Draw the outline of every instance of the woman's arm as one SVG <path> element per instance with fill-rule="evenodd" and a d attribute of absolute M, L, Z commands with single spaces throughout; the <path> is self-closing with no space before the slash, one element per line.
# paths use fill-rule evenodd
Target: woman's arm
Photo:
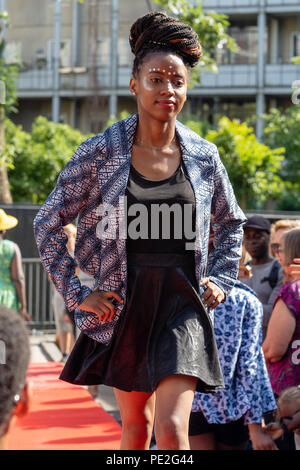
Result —
<path fill-rule="evenodd" d="M 25 280 L 22 264 L 22 258 L 20 250 L 17 244 L 15 244 L 15 252 L 11 264 L 11 277 L 15 287 L 18 299 L 21 305 L 20 309 L 20 313 L 24 319 L 25 318 L 31 321 L 31 318 L 27 311 L 26 301 Z"/>
<path fill-rule="evenodd" d="M 67 308 L 72 312 L 91 293 L 91 289 L 86 286 L 82 286 L 76 274 L 76 263 L 67 249 L 68 238 L 62 227 L 73 222 L 89 201 L 90 191 L 97 191 L 97 172 L 94 149 L 96 145 L 95 138 L 91 138 L 81 144 L 71 159 L 60 174 L 56 187 L 51 193 L 39 211 L 34 221 L 34 229 L 36 241 L 41 259 L 45 269 L 48 273 L 56 289 L 63 297 Z"/>
<path fill-rule="evenodd" d="M 269 323 L 265 340 L 263 344 L 263 350 L 266 360 L 271 363 L 279 361 L 283 356 L 285 354 L 290 343 L 296 326 L 296 320 L 282 299 L 279 298 L 274 307 Z"/>
<path fill-rule="evenodd" d="M 217 148 L 215 146 L 214 158 L 215 162 L 214 185 L 211 212 L 213 216 L 212 226 L 214 233 L 214 248 L 210 253 L 208 257 L 208 265 L 207 276 L 211 281 L 222 289 L 225 294 L 229 293 L 237 278 L 240 258 L 242 253 L 243 225 L 246 220 L 245 215 L 238 205 L 226 170 L 220 159 Z"/>

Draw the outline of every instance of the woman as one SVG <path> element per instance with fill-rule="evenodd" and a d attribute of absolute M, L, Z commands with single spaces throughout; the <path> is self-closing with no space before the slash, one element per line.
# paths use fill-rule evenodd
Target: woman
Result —
<path fill-rule="evenodd" d="M 300 450 L 300 384 L 296 387 L 290 387 L 282 391 L 278 399 L 278 410 L 275 423 L 274 421 L 265 426 L 265 431 L 275 440 L 280 438 L 282 439 L 287 433 L 288 437 L 291 430 L 294 434 L 295 450 Z"/>
<path fill-rule="evenodd" d="M 0 304 L 19 312 L 24 319 L 31 320 L 31 316 L 27 313 L 25 285 L 22 263 L 22 258 L 20 250 L 17 244 L 5 238 L 6 231 L 15 227 L 18 223 L 17 218 L 10 216 L 2 209 L 0 209 Z"/>
<path fill-rule="evenodd" d="M 297 228 L 287 231 L 283 236 L 282 246 L 280 249 L 280 258 L 285 275 L 290 276 L 292 281 L 284 284 L 281 288 L 274 305 L 265 340 L 263 344 L 263 349 L 273 390 L 277 396 L 286 388 L 298 385 L 300 381 L 299 352 L 300 328 L 300 282 L 297 275 L 292 274 L 291 266 L 294 259 L 300 257 L 300 229 Z"/>
<path fill-rule="evenodd" d="M 56 331 L 58 342 L 59 348 L 62 354 L 62 362 L 65 362 L 71 351 L 75 343 L 75 337 L 72 319 L 71 315 L 66 309 L 64 301 L 62 297 L 53 285 L 52 304 L 55 320 L 56 327 Z M 68 238 L 67 248 L 69 253 L 74 256 L 76 233 L 76 226 L 72 224 L 69 224 L 63 228 Z"/>
<path fill-rule="evenodd" d="M 270 239 L 271 241 L 270 246 L 271 254 L 278 260 L 280 264 L 282 264 L 281 257 L 281 250 L 280 245 L 282 237 L 286 232 L 294 228 L 300 228 L 300 220 L 293 220 L 283 219 L 275 222 L 271 227 L 271 234 Z M 285 273 L 283 283 L 288 282 L 292 280 Z M 300 266 L 295 263 L 294 268 L 298 269 L 298 273 L 300 270 Z M 292 260 L 296 263 L 297 263 L 297 260 Z M 297 277 L 300 278 L 300 276 Z"/>
<path fill-rule="evenodd" d="M 201 55 L 201 47 L 196 34 L 189 26 L 158 12 L 151 12 L 133 23 L 130 34 L 130 44 L 135 57 L 130 89 L 137 100 L 138 114 L 115 124 L 99 135 L 82 144 L 60 176 L 57 186 L 41 209 L 35 221 L 35 233 L 42 259 L 70 309 L 77 307 L 75 314 L 77 325 L 82 331 L 61 375 L 62 380 L 80 384 L 105 384 L 114 387 L 122 419 L 121 449 L 149 449 L 155 415 L 156 442 L 159 449 L 189 449 L 188 422 L 195 389 L 213 391 L 224 386 L 211 321 L 199 295 L 210 309 L 215 308 L 232 288 L 238 271 L 244 215 L 237 205 L 226 171 L 221 163 L 215 147 L 175 120 L 186 100 L 188 69 L 197 64 Z M 82 285 L 74 275 L 74 262 L 67 254 L 62 226 L 74 219 L 79 214 L 75 255 L 81 268 L 95 278 L 94 292 Z M 207 252 L 211 212 L 214 214 L 215 248 L 209 258 Z"/>

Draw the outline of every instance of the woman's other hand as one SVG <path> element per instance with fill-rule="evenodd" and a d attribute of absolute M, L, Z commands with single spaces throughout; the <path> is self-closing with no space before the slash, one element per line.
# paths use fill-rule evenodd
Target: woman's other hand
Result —
<path fill-rule="evenodd" d="M 28 313 L 26 308 L 25 307 L 21 307 L 20 311 L 19 312 L 23 319 L 28 321 L 32 321 L 32 319 L 29 313 Z"/>
<path fill-rule="evenodd" d="M 249 426 L 248 424 L 250 439 L 254 450 L 278 450 L 278 448 L 275 443 L 273 439 L 269 433 L 265 432 L 265 429 L 259 424 L 250 424 Z"/>
<path fill-rule="evenodd" d="M 289 267 L 289 273 L 292 277 L 293 276 L 294 281 L 295 280 L 300 280 L 300 258 L 296 258 L 293 260 L 295 264 L 291 264 Z"/>
<path fill-rule="evenodd" d="M 204 301 L 204 305 L 211 309 L 215 308 L 225 299 L 225 295 L 223 291 L 215 284 L 208 279 L 210 278 L 202 278 L 200 284 L 202 286 L 206 286 L 206 288 L 202 296 L 202 300 Z"/>
<path fill-rule="evenodd" d="M 85 300 L 77 307 L 83 310 L 91 312 L 96 314 L 101 321 L 104 322 L 111 321 L 115 313 L 115 307 L 109 299 L 113 298 L 122 303 L 123 303 L 123 299 L 114 291 L 102 292 L 98 291 L 94 291 L 85 298 Z"/>

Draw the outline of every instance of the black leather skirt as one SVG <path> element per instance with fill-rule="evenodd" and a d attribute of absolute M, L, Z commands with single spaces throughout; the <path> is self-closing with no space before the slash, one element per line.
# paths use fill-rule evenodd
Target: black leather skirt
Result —
<path fill-rule="evenodd" d="M 197 392 L 211 393 L 224 386 L 212 324 L 199 296 L 194 266 L 194 258 L 192 254 L 130 254 L 128 256 L 128 286 L 126 303 L 111 344 L 107 347 L 81 333 L 60 376 L 62 380 L 76 384 L 90 385 L 95 384 L 103 384 L 127 391 L 153 392 L 161 380 L 169 375 L 178 374 L 198 377 Z"/>

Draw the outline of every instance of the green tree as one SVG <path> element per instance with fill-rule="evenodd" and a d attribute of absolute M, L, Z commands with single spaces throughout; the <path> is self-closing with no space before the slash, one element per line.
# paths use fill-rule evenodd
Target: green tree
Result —
<path fill-rule="evenodd" d="M 219 122 L 217 129 L 211 130 L 207 133 L 206 138 L 217 145 L 222 160 L 227 170 L 231 182 L 240 205 L 244 209 L 251 209 L 262 208 L 269 199 L 276 198 L 283 188 L 283 184 L 278 174 L 282 166 L 284 147 L 271 148 L 257 140 L 253 128 L 249 127 L 246 123 L 241 123 L 237 120 L 231 120 L 226 117 L 222 117 Z"/>
<path fill-rule="evenodd" d="M 43 203 L 46 198 L 55 187 L 58 175 L 71 157 L 78 146 L 89 136 L 85 135 L 65 124 L 55 124 L 44 117 L 38 116 L 33 123 L 31 133 L 25 132 L 21 126 L 17 126 L 7 119 L 6 124 L 6 152 L 8 159 L 9 178 L 11 187 L 11 191 L 15 202 L 20 202 Z"/>
<path fill-rule="evenodd" d="M 199 64 L 192 72 L 192 84 L 201 80 L 201 72 L 206 69 L 218 74 L 218 69 L 216 61 L 216 50 L 228 49 L 234 52 L 239 51 L 236 43 L 226 32 L 230 24 L 227 15 L 218 13 L 211 11 L 204 12 L 202 4 L 200 1 L 195 2 L 194 6 L 191 6 L 190 2 L 186 0 L 153 0 L 159 5 L 168 10 L 175 17 L 186 23 L 191 25 L 198 35 L 200 42 L 203 46 L 203 55 Z"/>
<path fill-rule="evenodd" d="M 0 102 L 0 202 L 8 203 L 12 202 L 12 198 L 10 190 L 7 171 L 8 159 L 7 155 L 5 153 L 5 117 L 10 113 L 16 110 L 15 106 L 17 101 L 17 82 L 18 68 L 19 64 L 11 63 L 7 63 L 4 56 L 5 44 L 5 40 L 0 36 L 0 95 L 1 93 Z M 0 33 L 3 23 L 8 27 L 8 15 L 7 11 L 0 12 Z"/>
<path fill-rule="evenodd" d="M 300 109 L 299 105 L 294 105 L 284 110 L 280 109 L 272 109 L 268 114 L 264 115 L 265 122 L 264 135 L 264 142 L 273 149 L 279 146 L 285 147 L 284 162 L 278 174 L 285 184 L 278 201 L 277 208 L 281 210 L 299 210 L 300 204 Z"/>

